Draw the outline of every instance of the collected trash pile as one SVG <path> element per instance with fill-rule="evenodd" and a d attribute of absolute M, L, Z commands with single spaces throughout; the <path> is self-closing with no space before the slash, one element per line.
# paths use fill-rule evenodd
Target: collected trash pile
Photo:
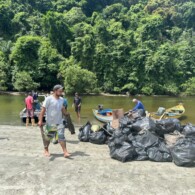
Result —
<path fill-rule="evenodd" d="M 119 120 L 119 124 L 120 124 L 118 129 L 113 129 L 109 123 L 99 129 L 95 129 L 89 122 L 81 128 L 80 128 L 78 137 L 80 141 L 89 142 L 96 144 L 103 144 L 107 143 L 110 150 L 110 154 L 111 158 L 124 162 L 128 161 L 137 160 L 141 161 L 144 160 L 149 160 L 159 162 L 173 162 L 179 166 L 195 166 L 195 128 L 192 124 L 188 124 L 183 127 L 178 119 L 166 119 L 155 121 L 152 119 L 136 113 L 129 117 L 125 116 Z"/>

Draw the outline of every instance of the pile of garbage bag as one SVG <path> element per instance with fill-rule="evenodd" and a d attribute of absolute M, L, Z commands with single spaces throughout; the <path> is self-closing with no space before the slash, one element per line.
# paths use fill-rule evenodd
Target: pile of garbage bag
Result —
<path fill-rule="evenodd" d="M 192 124 L 188 124 L 183 127 L 178 119 L 170 119 L 154 120 L 150 118 L 143 115 L 143 114 L 139 112 L 129 117 L 125 116 L 119 120 L 119 128 L 114 130 L 109 122 L 103 126 L 96 131 L 93 131 L 92 125 L 88 122 L 87 124 L 80 128 L 78 137 L 80 141 L 89 142 L 96 144 L 108 144 L 109 149 L 111 158 L 124 162 L 135 160 L 141 161 L 145 160 L 149 160 L 157 162 L 174 162 L 178 166 L 195 166 L 195 128 Z"/>
<path fill-rule="evenodd" d="M 97 125 L 93 125 L 89 122 L 87 122 L 84 126 L 79 129 L 78 139 L 83 142 L 90 142 L 94 144 L 105 144 L 108 138 L 108 136 L 109 134 L 105 132 L 106 131 L 102 128 L 97 128 Z"/>

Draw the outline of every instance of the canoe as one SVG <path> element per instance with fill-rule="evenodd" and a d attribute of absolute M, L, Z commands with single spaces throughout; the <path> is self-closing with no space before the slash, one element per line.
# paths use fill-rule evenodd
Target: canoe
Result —
<path fill-rule="evenodd" d="M 160 113 L 156 112 L 149 113 L 149 117 L 156 119 L 164 119 L 173 118 L 177 118 L 177 119 L 181 117 L 185 113 L 185 109 L 182 103 L 181 103 L 176 106 L 166 109 L 165 112 L 160 115 L 158 114 Z"/>
<path fill-rule="evenodd" d="M 112 111 L 111 109 L 107 109 L 107 111 L 108 115 L 103 115 L 99 113 L 98 114 L 98 110 L 94 109 L 92 110 L 94 115 L 96 119 L 104 123 L 107 123 L 112 121 L 113 120 Z"/>

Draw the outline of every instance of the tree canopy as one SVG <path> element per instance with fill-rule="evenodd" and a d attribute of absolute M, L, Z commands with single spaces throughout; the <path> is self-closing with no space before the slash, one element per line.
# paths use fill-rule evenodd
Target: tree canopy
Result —
<path fill-rule="evenodd" d="M 35 88 L 42 90 L 50 90 L 54 84 L 60 83 L 65 85 L 66 93 L 73 93 L 74 91 L 87 92 L 102 91 L 112 93 L 124 93 L 128 91 L 132 94 L 166 94 L 175 95 L 180 94 L 195 95 L 195 89 L 194 85 L 195 71 L 195 1 L 189 0 L 73 0 L 0 0 L 0 90 L 28 90 Z M 29 79 L 30 85 L 25 81 Z"/>

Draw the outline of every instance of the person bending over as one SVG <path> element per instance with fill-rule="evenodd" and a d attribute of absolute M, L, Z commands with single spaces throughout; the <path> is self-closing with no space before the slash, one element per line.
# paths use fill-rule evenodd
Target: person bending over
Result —
<path fill-rule="evenodd" d="M 136 99 L 131 100 L 137 105 L 132 109 L 132 111 L 136 111 L 141 109 L 141 110 L 145 111 L 145 110 L 144 106 L 142 102 Z"/>

